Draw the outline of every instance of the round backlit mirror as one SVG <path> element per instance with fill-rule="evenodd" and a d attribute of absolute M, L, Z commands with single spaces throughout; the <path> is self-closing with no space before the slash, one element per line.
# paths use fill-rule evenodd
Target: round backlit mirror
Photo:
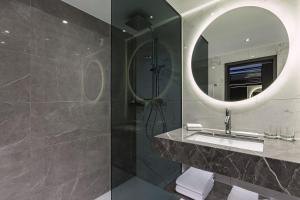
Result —
<path fill-rule="evenodd" d="M 257 7 L 242 7 L 230 11 L 220 16 L 209 25 L 198 40 L 193 52 L 192 61 L 192 70 L 195 81 L 201 90 L 211 97 L 218 100 L 225 101 L 238 101 L 254 97 L 265 90 L 274 82 L 281 72 L 287 60 L 289 48 L 289 43 L 288 34 L 283 24 L 278 17 L 271 12 L 265 9 Z"/>

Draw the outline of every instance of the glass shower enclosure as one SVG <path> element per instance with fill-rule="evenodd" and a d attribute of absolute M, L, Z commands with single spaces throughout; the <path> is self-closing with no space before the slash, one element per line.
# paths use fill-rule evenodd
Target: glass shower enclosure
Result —
<path fill-rule="evenodd" d="M 180 199 L 173 192 L 167 189 L 181 172 L 181 165 L 161 158 L 152 145 L 156 135 L 181 127 L 181 101 L 182 97 L 181 80 L 181 17 L 165 0 L 126 0 L 120 1 L 112 0 L 112 29 L 111 33 L 112 41 L 112 63 L 111 92 L 112 100 L 111 105 L 112 125 L 111 152 L 112 168 L 111 172 L 112 200 L 139 199 L 143 200 L 152 199 Z"/>

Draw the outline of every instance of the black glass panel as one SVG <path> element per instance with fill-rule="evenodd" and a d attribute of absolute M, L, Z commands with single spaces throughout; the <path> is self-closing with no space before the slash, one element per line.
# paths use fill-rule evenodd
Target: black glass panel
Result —
<path fill-rule="evenodd" d="M 137 199 L 179 199 L 175 194 L 166 192 L 165 188 L 178 177 L 181 171 L 181 164 L 162 159 L 152 145 L 153 139 L 156 135 L 181 127 L 181 101 L 182 97 L 181 90 L 181 18 L 165 0 L 126 0 L 120 1 L 112 0 L 112 73 L 111 82 L 112 102 L 111 106 L 112 124 L 112 196 L 112 200 Z"/>

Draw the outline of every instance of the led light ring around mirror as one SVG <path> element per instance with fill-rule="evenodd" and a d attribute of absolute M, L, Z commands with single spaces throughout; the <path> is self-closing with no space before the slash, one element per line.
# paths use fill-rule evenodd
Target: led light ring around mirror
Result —
<path fill-rule="evenodd" d="M 281 89 L 286 82 L 288 78 L 284 77 L 288 75 L 287 71 L 288 71 L 290 60 L 292 60 L 291 52 L 294 48 L 292 47 L 294 39 L 292 29 L 293 25 L 289 22 L 290 18 L 285 16 L 287 11 L 280 10 L 280 5 L 277 5 L 275 1 L 270 7 L 270 2 L 255 2 L 245 1 L 243 2 L 237 1 L 228 5 L 226 5 L 225 9 L 215 11 L 213 15 L 208 15 L 207 18 L 199 22 L 199 27 L 196 31 L 191 39 L 189 47 L 187 50 L 187 63 L 186 73 L 188 81 L 192 89 L 205 105 L 207 105 L 214 109 L 222 111 L 227 108 L 231 109 L 235 111 L 244 111 L 258 106 L 270 99 Z M 265 90 L 261 93 L 251 98 L 244 100 L 232 102 L 227 102 L 215 99 L 209 96 L 200 89 L 194 79 L 192 71 L 192 58 L 193 52 L 199 38 L 208 26 L 216 19 L 229 11 L 244 7 L 256 7 L 265 9 L 273 13 L 282 23 L 287 31 L 289 43 L 289 51 L 287 59 L 284 67 L 281 73 L 273 83 Z"/>
<path fill-rule="evenodd" d="M 141 97 L 137 95 L 133 89 L 131 84 L 129 75 L 130 73 L 131 65 L 135 56 L 140 49 L 145 45 L 152 42 L 152 40 L 146 40 L 146 41 L 137 46 L 130 57 L 127 68 L 127 82 L 129 90 L 132 94 L 138 101 L 146 103 L 148 101 Z M 163 46 L 167 51 L 171 58 L 170 63 L 171 61 L 171 73 L 170 77 L 166 86 L 156 99 L 157 98 L 161 98 L 165 96 L 172 83 L 173 78 L 174 74 L 174 70 L 173 63 L 175 63 L 174 61 L 174 57 L 171 49 L 166 43 L 160 42 L 159 43 L 163 45 Z"/>

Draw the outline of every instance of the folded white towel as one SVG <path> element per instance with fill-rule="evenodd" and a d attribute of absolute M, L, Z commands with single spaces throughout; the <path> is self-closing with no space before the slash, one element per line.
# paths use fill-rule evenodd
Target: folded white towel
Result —
<path fill-rule="evenodd" d="M 176 186 L 175 190 L 179 193 L 196 200 L 204 200 L 208 195 L 212 189 L 214 185 L 214 180 L 212 180 L 208 185 L 206 193 L 203 194 L 203 195 L 199 193 L 191 191 L 186 188 L 183 187 L 179 185 L 176 185 Z"/>
<path fill-rule="evenodd" d="M 200 124 L 191 123 L 187 123 L 186 125 L 186 129 L 189 131 L 198 131 L 202 130 L 203 126 Z"/>
<path fill-rule="evenodd" d="M 175 189 L 177 192 L 181 194 L 194 200 L 204 200 L 205 198 L 201 195 L 197 193 L 195 193 L 186 189 L 182 187 L 177 185 Z"/>
<path fill-rule="evenodd" d="M 208 189 L 210 185 L 213 180 L 213 173 L 198 169 L 191 167 L 180 176 L 177 178 L 176 183 L 176 184 L 189 190 L 193 192 L 201 194 L 203 197 L 204 195 L 209 193 Z"/>
<path fill-rule="evenodd" d="M 228 200 L 258 200 L 259 196 L 257 193 L 250 191 L 247 190 L 236 186 L 233 186 L 233 187 L 228 197 Z"/>

